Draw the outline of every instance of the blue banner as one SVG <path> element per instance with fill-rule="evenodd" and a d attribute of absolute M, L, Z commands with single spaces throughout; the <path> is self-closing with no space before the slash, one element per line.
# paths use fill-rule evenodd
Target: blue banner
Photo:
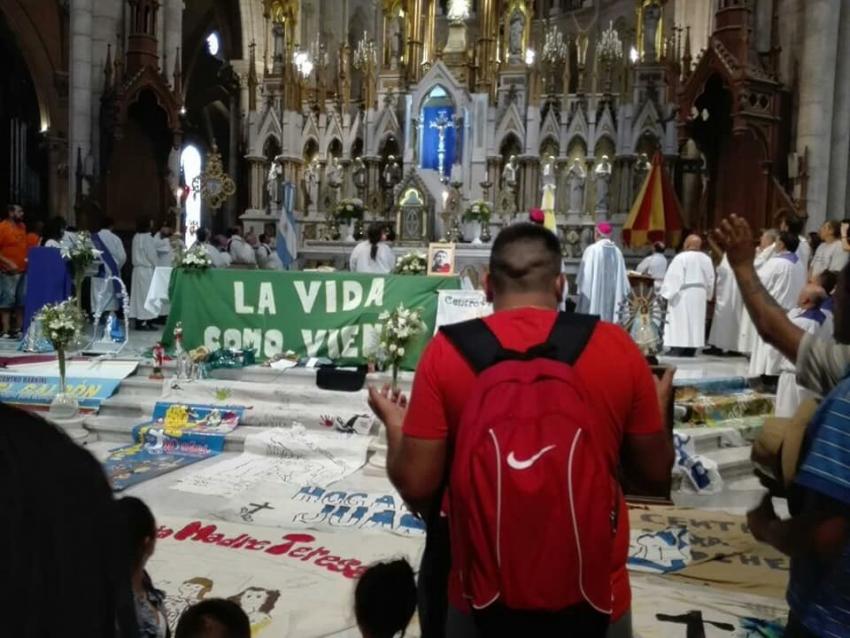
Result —
<path fill-rule="evenodd" d="M 15 375 L 0 374 L 0 402 L 26 408 L 48 408 L 59 391 L 60 377 Z M 114 394 L 122 379 L 88 378 L 66 378 L 66 393 L 76 398 L 81 409 L 87 411 L 95 411 L 99 409 L 102 402 Z"/>

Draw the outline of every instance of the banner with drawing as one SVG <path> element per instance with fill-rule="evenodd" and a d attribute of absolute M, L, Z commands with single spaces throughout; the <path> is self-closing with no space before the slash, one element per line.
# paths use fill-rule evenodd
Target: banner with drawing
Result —
<path fill-rule="evenodd" d="M 288 428 L 269 428 L 260 433 L 252 434 L 246 437 L 244 452 L 236 457 L 218 462 L 182 478 L 173 488 L 185 492 L 214 495 L 232 498 L 261 482 L 271 483 L 276 486 L 287 485 L 311 485 L 326 486 L 347 476 L 364 465 L 370 437 L 353 432 L 349 433 L 332 430 L 320 431 L 307 429 L 298 425 Z"/>
<path fill-rule="evenodd" d="M 386 536 L 375 542 L 365 543 L 358 536 L 318 532 L 292 531 L 249 525 L 186 519 L 162 518 L 159 522 L 156 550 L 148 565 L 154 584 L 165 591 L 169 624 L 173 631 L 181 613 L 190 606 L 206 598 L 226 598 L 239 603 L 249 616 L 253 637 L 279 638 L 325 636 L 356 627 L 352 610 L 354 581 L 370 563 L 402 557 L 418 566 L 422 544 L 421 539 Z"/>
<path fill-rule="evenodd" d="M 226 520 L 278 527 L 344 531 L 388 532 L 405 536 L 425 537 L 425 522 L 416 516 L 408 509 L 399 495 L 394 492 L 376 492 L 360 488 L 335 485 L 331 487 L 321 487 L 317 485 L 280 485 L 264 482 L 256 485 L 232 500 L 216 513 Z"/>
<path fill-rule="evenodd" d="M 60 381 L 59 376 L 36 376 L 0 374 L 0 402 L 26 409 L 46 410 L 59 391 Z M 70 377 L 66 381 L 66 391 L 76 398 L 82 411 L 97 411 L 105 400 L 112 396 L 121 383 L 121 379 Z"/>
<path fill-rule="evenodd" d="M 132 432 L 135 444 L 113 450 L 104 462 L 104 468 L 114 490 L 119 491 L 131 486 L 216 455 L 223 451 L 226 435 L 237 427 L 244 413 L 244 407 L 222 407 L 193 404 L 183 404 L 159 402 L 155 406 L 151 421 L 136 426 Z"/>

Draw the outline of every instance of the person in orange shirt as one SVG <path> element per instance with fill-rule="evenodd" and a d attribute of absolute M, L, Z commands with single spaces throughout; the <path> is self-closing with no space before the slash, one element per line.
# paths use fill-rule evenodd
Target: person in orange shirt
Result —
<path fill-rule="evenodd" d="M 44 227 L 44 222 L 41 220 L 34 220 L 26 224 L 27 230 L 27 249 L 40 246 Z"/>
<path fill-rule="evenodd" d="M 8 205 L 6 217 L 0 224 L 0 323 L 2 323 L 2 333 L 0 337 L 5 339 L 14 338 L 20 339 L 23 314 L 23 298 L 22 277 L 26 270 L 28 244 L 26 227 L 23 222 L 24 212 L 20 205 Z M 12 326 L 12 312 L 15 316 L 15 327 Z"/>

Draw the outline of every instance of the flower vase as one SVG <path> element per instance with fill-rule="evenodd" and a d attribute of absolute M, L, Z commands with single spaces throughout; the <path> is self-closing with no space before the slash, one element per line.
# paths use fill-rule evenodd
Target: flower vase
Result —
<path fill-rule="evenodd" d="M 81 269 L 75 267 L 73 276 L 74 288 L 74 292 L 77 309 L 82 313 L 82 285 L 85 274 Z"/>
<path fill-rule="evenodd" d="M 467 223 L 467 236 L 471 237 L 470 241 L 472 244 L 479 245 L 483 243 L 481 238 L 482 230 L 482 225 L 479 220 L 475 220 Z"/>
<path fill-rule="evenodd" d="M 355 220 L 350 220 L 347 222 L 340 222 L 339 226 L 341 239 L 345 242 L 349 242 L 354 243 L 356 240 L 354 235 L 356 226 Z"/>
<path fill-rule="evenodd" d="M 49 406 L 49 416 L 54 419 L 71 419 L 77 416 L 79 409 L 79 405 L 77 399 L 72 394 L 68 394 L 66 390 L 66 364 L 64 348 L 57 348 L 57 357 L 59 368 L 59 390 Z"/>

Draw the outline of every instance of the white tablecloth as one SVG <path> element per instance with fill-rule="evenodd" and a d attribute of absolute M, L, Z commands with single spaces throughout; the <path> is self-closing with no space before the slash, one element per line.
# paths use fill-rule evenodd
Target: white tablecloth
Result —
<path fill-rule="evenodd" d="M 172 271 L 172 267 L 157 267 L 154 272 L 150 287 L 147 294 L 144 305 L 146 310 L 158 316 L 166 315 L 170 312 L 169 285 Z"/>

